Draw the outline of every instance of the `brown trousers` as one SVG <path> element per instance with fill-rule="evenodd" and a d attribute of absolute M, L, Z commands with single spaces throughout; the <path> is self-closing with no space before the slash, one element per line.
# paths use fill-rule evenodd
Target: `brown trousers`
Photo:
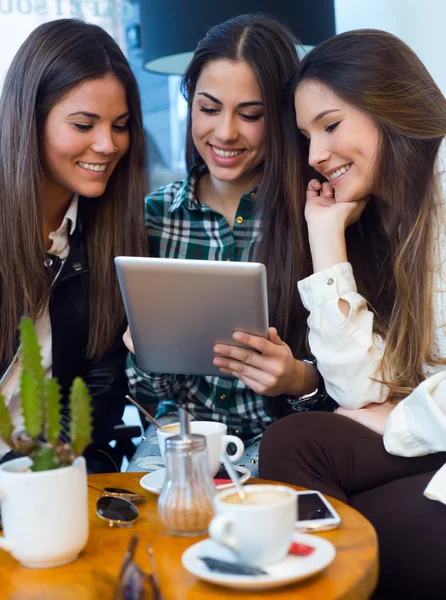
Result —
<path fill-rule="evenodd" d="M 375 527 L 379 541 L 380 563 L 380 582 L 375 597 L 396 600 L 406 598 L 446 600 L 446 505 L 425 498 L 423 492 L 431 477 L 446 461 L 446 452 L 412 458 L 397 457 L 386 452 L 381 436 L 350 419 L 333 413 L 307 412 L 292 415 L 279 420 L 268 428 L 260 445 L 259 477 L 298 485 L 324 493 L 351 505 L 365 516 Z"/>

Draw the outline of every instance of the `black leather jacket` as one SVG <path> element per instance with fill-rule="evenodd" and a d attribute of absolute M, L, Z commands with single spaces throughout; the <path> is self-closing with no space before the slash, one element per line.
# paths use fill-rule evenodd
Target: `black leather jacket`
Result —
<path fill-rule="evenodd" d="M 96 450 L 103 447 L 109 450 L 107 442 L 113 438 L 113 426 L 120 424 L 125 404 L 125 396 L 128 392 L 127 381 L 124 369 L 127 351 L 121 339 L 127 323 L 123 323 L 116 335 L 114 343 L 102 358 L 92 360 L 85 357 L 85 349 L 88 341 L 89 321 L 89 270 L 87 258 L 82 246 L 82 225 L 79 215 L 76 228 L 70 238 L 70 251 L 58 278 L 53 287 L 49 305 L 52 335 L 52 375 L 57 378 L 62 389 L 64 407 L 68 406 L 68 395 L 72 380 L 77 376 L 82 377 L 87 385 L 92 396 L 93 410 L 93 445 L 87 449 L 86 456 L 101 459 Z M 53 273 L 57 272 L 61 263 L 58 257 L 48 257 L 53 263 L 51 267 Z M 1 366 L 0 377 L 8 367 L 8 363 Z M 111 464 L 101 451 L 104 463 Z M 101 470 L 100 466 L 91 470 Z M 115 269 L 112 263 L 109 268 Z"/>

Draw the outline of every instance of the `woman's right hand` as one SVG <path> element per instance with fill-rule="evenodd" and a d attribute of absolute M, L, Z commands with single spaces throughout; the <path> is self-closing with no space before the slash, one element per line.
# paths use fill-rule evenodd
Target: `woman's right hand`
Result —
<path fill-rule="evenodd" d="M 322 183 L 313 178 L 308 184 L 306 197 L 305 216 L 309 230 L 314 227 L 323 232 L 328 231 L 345 232 L 346 228 L 357 221 L 360 217 L 366 205 L 367 200 L 354 201 L 348 202 L 337 202 L 335 198 L 335 191 L 329 182 Z"/>
<path fill-rule="evenodd" d="M 328 181 L 321 184 L 318 180 L 314 179 L 308 183 L 305 211 L 305 217 L 307 222 L 310 246 L 314 273 L 348 261 L 345 238 L 345 231 L 348 226 L 358 220 L 366 205 L 366 200 L 347 202 L 336 202 L 333 188 Z"/>
<path fill-rule="evenodd" d="M 124 334 L 123 335 L 123 340 L 125 345 L 128 349 L 130 352 L 134 354 L 135 352 L 132 339 L 130 330 L 128 326 Z"/>

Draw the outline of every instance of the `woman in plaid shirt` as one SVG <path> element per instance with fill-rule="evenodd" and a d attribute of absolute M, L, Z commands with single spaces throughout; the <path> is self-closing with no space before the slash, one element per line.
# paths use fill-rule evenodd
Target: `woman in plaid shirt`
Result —
<path fill-rule="evenodd" d="M 225 377 L 165 375 L 146 373 L 139 369 L 134 354 L 130 355 L 127 372 L 132 393 L 143 403 L 159 403 L 158 416 L 174 411 L 180 402 L 196 419 L 220 421 L 226 423 L 230 433 L 238 435 L 249 445 L 258 440 L 266 427 L 277 417 L 291 410 L 285 399 L 315 393 L 319 385 L 315 366 L 297 359 L 305 355 L 306 324 L 296 285 L 300 271 L 293 258 L 302 255 L 303 242 L 296 233 L 302 217 L 283 192 L 280 178 L 283 140 L 283 101 L 287 82 L 299 63 L 292 33 L 276 20 L 259 15 L 243 15 L 214 27 L 199 44 L 183 78 L 183 92 L 188 102 L 186 156 L 188 175 L 185 180 L 172 183 L 150 194 L 146 200 L 146 223 L 152 256 L 174 258 L 249 261 L 258 260 L 266 265 L 268 276 L 269 315 L 271 326 L 268 340 L 236 331 L 233 337 L 253 350 L 223 345 L 216 345 L 214 363 Z M 129 349 L 134 350 L 128 332 L 125 339 Z M 179 299 L 178 310 L 183 310 Z"/>

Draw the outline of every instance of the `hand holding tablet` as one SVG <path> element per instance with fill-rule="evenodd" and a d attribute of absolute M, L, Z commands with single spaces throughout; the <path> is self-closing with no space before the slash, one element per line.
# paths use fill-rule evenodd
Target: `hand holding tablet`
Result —
<path fill-rule="evenodd" d="M 260 338 L 268 338 L 268 312 L 265 265 L 257 263 L 128 257 L 117 257 L 115 261 L 119 281 L 139 367 L 148 372 L 206 375 L 221 375 L 220 369 L 213 364 L 215 344 L 243 346 L 232 337 L 235 332 L 245 332 Z M 127 338 L 125 343 L 130 344 L 131 340 Z"/>
<path fill-rule="evenodd" d="M 268 333 L 268 339 L 239 332 L 233 334 L 234 343 L 243 344 L 244 347 L 229 345 L 218 344 L 214 346 L 214 352 L 218 355 L 214 359 L 214 365 L 219 367 L 222 374 L 227 374 L 235 376 L 257 393 L 270 396 L 276 396 L 281 394 L 298 395 L 301 391 L 303 381 L 305 377 L 303 370 L 305 366 L 302 362 L 295 359 L 289 346 L 283 342 L 274 327 L 270 327 Z"/>

